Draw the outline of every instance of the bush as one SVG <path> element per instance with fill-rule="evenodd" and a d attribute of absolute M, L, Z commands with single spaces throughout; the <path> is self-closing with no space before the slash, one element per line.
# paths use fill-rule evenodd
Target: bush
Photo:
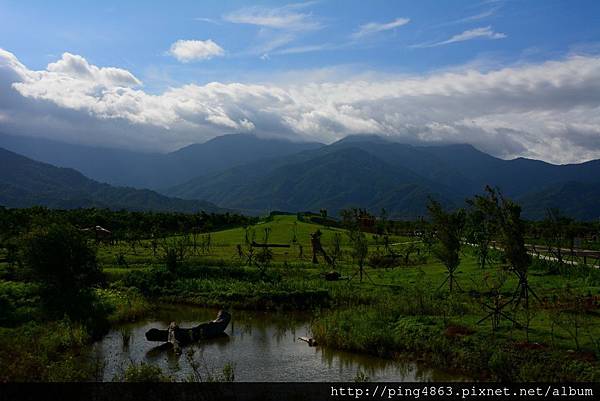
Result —
<path fill-rule="evenodd" d="M 0 326 L 14 326 L 31 319 L 40 318 L 39 301 L 39 289 L 37 285 L 30 283 L 3 281 L 0 280 Z"/>
<path fill-rule="evenodd" d="M 162 294 L 164 290 L 171 287 L 176 278 L 174 274 L 166 269 L 167 268 L 156 268 L 149 271 L 135 271 L 131 272 L 124 277 L 122 282 L 125 287 L 136 287 L 144 296 L 157 296 Z"/>
<path fill-rule="evenodd" d="M 138 365 L 133 364 L 128 367 L 125 372 L 122 378 L 116 376 L 115 380 L 133 383 L 148 382 L 167 382 L 171 381 L 170 377 L 164 375 L 160 367 L 148 364 L 142 362 Z"/>

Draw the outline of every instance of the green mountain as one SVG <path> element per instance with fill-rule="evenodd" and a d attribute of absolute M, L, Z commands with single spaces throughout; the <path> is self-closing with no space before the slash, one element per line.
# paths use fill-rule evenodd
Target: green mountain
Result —
<path fill-rule="evenodd" d="M 350 206 L 364 207 L 377 212 L 383 207 L 396 218 L 413 218 L 424 215 L 428 197 L 436 198 L 448 206 L 463 206 L 465 199 L 481 192 L 486 185 L 498 186 L 508 197 L 527 202 L 524 215 L 533 219 L 544 216 L 546 205 L 556 205 L 575 217 L 593 219 L 600 215 L 600 201 L 587 194 L 600 184 L 600 160 L 578 164 L 555 165 L 536 160 L 526 159 L 503 160 L 489 155 L 469 145 L 415 146 L 393 142 L 375 136 L 352 136 L 330 145 L 293 154 L 284 158 L 264 159 L 212 174 L 203 175 L 163 191 L 167 194 L 190 199 L 206 199 L 224 207 L 237 208 L 248 211 L 285 210 L 291 211 L 326 208 L 333 213 Z M 566 182 L 578 183 L 577 187 L 563 184 Z M 582 192 L 580 188 L 587 188 L 587 192 Z"/>
<path fill-rule="evenodd" d="M 547 207 L 557 207 L 570 216 L 590 220 L 600 217 L 600 159 L 579 164 L 557 165 L 524 158 L 503 160 L 484 153 L 469 145 L 416 146 L 394 142 L 377 136 L 351 136 L 327 146 L 314 143 L 299 144 L 281 140 L 263 139 L 250 135 L 229 135 L 163 155 L 84 147 L 42 140 L 33 140 L 0 135 L 0 143 L 10 140 L 13 147 L 27 148 L 28 153 L 59 161 L 64 165 L 79 165 L 110 182 L 133 183 L 137 186 L 162 187 L 164 196 L 152 191 L 113 187 L 87 178 L 74 170 L 54 167 L 3 151 L 3 168 L 0 174 L 0 203 L 10 206 L 25 206 L 40 204 L 56 207 L 94 206 L 133 209 L 176 210 L 216 210 L 216 205 L 249 213 L 262 213 L 272 209 L 291 211 L 327 208 L 333 215 L 347 207 L 362 207 L 377 212 L 383 207 L 395 218 L 413 218 L 424 215 L 428 198 L 433 197 L 452 207 L 463 206 L 465 199 L 481 192 L 486 185 L 498 186 L 505 195 L 523 203 L 525 217 L 542 218 Z"/>
<path fill-rule="evenodd" d="M 367 207 L 378 210 L 384 208 L 389 211 L 396 217 L 412 217 L 425 214 L 428 195 L 443 201 L 447 204 L 454 204 L 457 198 L 450 189 L 419 176 L 409 170 L 393 166 L 361 149 L 353 148 L 343 148 L 327 151 L 305 152 L 286 160 L 281 159 L 254 163 L 206 177 L 200 177 L 180 186 L 170 189 L 169 193 L 188 198 L 200 198 L 205 197 L 216 203 L 240 210 L 254 212 L 268 210 L 314 210 L 326 207 L 331 213 L 336 214 L 342 209 L 350 207 Z"/>
<path fill-rule="evenodd" d="M 547 187 L 541 190 L 529 193 L 516 200 L 522 205 L 524 214 L 533 219 L 543 219 L 545 216 L 545 210 L 552 208 L 558 208 L 563 214 L 579 220 L 596 220 L 600 219 L 600 184 L 576 182 L 572 181 L 556 184 Z"/>
<path fill-rule="evenodd" d="M 89 179 L 80 173 L 70 168 L 61 168 L 32 160 L 4 149 L 0 148 L 0 205 L 8 207 L 27 207 L 39 205 L 55 208 L 69 208 L 92 207 L 119 209 L 192 212 L 203 210 L 209 212 L 223 211 L 213 204 L 208 202 L 194 200 L 186 200 L 168 197 L 150 190 L 141 190 L 123 187 L 116 187 Z"/>

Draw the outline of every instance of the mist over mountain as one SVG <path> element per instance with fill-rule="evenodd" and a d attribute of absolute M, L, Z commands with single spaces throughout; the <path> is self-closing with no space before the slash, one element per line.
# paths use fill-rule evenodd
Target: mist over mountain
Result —
<path fill-rule="evenodd" d="M 7 207 L 20 207 L 43 206 L 63 209 L 96 207 L 100 208 L 123 209 L 143 211 L 149 210 L 158 211 L 197 212 L 203 210 L 207 212 L 225 211 L 212 203 L 195 200 L 186 200 L 167 197 L 150 190 L 140 190 L 131 188 L 117 187 L 95 181 L 70 168 L 61 168 L 35 161 L 4 149 L 0 148 L 0 205 Z"/>

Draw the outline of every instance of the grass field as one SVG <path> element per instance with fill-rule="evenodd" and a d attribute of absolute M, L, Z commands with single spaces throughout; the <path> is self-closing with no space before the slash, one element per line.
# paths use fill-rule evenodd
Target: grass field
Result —
<path fill-rule="evenodd" d="M 265 229 L 270 229 L 269 238 L 269 243 L 290 245 L 290 248 L 272 248 L 274 263 L 303 263 L 311 261 L 311 249 L 310 234 L 319 229 L 322 233 L 321 242 L 326 250 L 332 247 L 333 236 L 337 233 L 341 235 L 342 247 L 343 251 L 348 252 L 350 248 L 349 238 L 343 229 L 322 226 L 317 224 L 298 221 L 296 216 L 286 216 L 274 216 L 274 217 L 250 227 L 248 233 L 251 240 L 253 232 L 256 243 L 264 242 Z M 207 262 L 216 261 L 236 263 L 239 258 L 236 245 L 245 245 L 246 231 L 241 227 L 232 229 L 210 233 L 211 245 L 209 252 L 202 252 L 199 243 L 209 234 L 199 234 L 197 238 L 197 251 L 193 253 L 192 240 L 192 235 L 188 236 L 189 260 Z M 98 254 L 99 259 L 104 266 L 108 268 L 115 264 L 116 257 L 120 254 L 124 255 L 129 266 L 142 266 L 147 267 L 159 261 L 152 253 L 151 240 L 142 240 L 133 247 L 129 244 L 121 244 L 116 246 L 100 245 Z M 397 243 L 412 241 L 407 237 L 391 236 L 390 242 Z M 159 254 L 162 242 L 175 241 L 183 236 L 176 236 L 157 241 Z M 377 240 L 368 234 L 367 239 L 372 250 L 377 248 Z M 382 239 L 379 239 L 379 248 L 383 247 Z M 300 257 L 300 248 L 303 248 L 303 257 Z"/>
<path fill-rule="evenodd" d="M 531 298 L 531 309 L 507 307 L 503 311 L 522 326 L 502 316 L 497 330 L 493 330 L 490 319 L 478 323 L 487 313 L 485 305 L 494 303 L 490 294 L 492 282 L 502 277 L 506 279 L 500 290 L 500 303 L 511 299 L 517 286 L 516 276 L 503 271 L 500 255 L 483 270 L 478 267 L 473 248 L 464 246 L 456 277 L 461 289 L 449 295 L 447 285 L 440 288 L 446 277 L 446 269 L 415 238 L 391 237 L 394 251 L 401 255 L 394 268 L 373 268 L 368 261 L 363 282 L 359 281 L 348 235 L 344 230 L 298 221 L 296 216 L 275 216 L 246 230 L 238 228 L 210 233 L 210 248 L 194 247 L 191 238 L 187 237 L 185 256 L 174 273 L 166 268 L 162 246 L 184 240 L 184 235 L 158 240 L 155 253 L 150 238 L 135 243 L 101 244 L 98 248 L 98 259 L 108 280 L 108 287 L 99 291 L 99 295 L 113 306 L 112 322 L 139 319 L 154 301 L 253 309 L 300 309 L 313 311 L 312 333 L 320 343 L 332 347 L 396 358 L 417 358 L 436 366 L 462 370 L 475 377 L 500 380 L 600 380 L 600 370 L 597 359 L 600 354 L 600 318 L 597 300 L 600 293 L 600 271 L 582 266 L 556 266 L 534 261 L 529 274 L 530 285 L 539 299 Z M 323 274 L 333 268 L 322 263 L 312 265 L 310 235 L 318 229 L 323 233 L 322 244 L 327 251 L 332 250 L 334 234 L 341 235 L 342 254 L 336 267 L 344 279 L 337 281 L 325 281 Z M 264 270 L 246 264 L 246 259 L 238 256 L 238 244 L 246 251 L 245 235 L 254 231 L 256 242 L 262 243 L 265 228 L 270 229 L 269 243 L 290 244 L 290 248 L 272 248 L 273 260 Z M 4 280 L 0 284 L 0 292 L 5 299 L 12 298 L 14 313 L 35 315 L 35 303 L 30 302 L 35 290 L 31 285 Z M 385 254 L 382 239 L 367 234 L 370 256 Z M 200 234 L 196 240 L 200 243 L 209 234 Z M 410 248 L 409 259 L 403 257 Z"/>

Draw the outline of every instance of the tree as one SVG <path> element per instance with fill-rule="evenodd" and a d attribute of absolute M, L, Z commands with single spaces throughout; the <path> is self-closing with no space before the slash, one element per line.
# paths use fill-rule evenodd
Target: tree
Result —
<path fill-rule="evenodd" d="M 169 239 L 164 238 L 162 242 L 163 257 L 167 269 L 172 273 L 176 273 L 180 264 L 186 259 L 190 244 L 190 238 L 186 235 Z"/>
<path fill-rule="evenodd" d="M 347 229 L 347 233 L 349 237 L 352 249 L 351 254 L 354 260 L 358 265 L 359 269 L 352 277 L 352 278 L 359 274 L 360 282 L 362 282 L 364 273 L 365 275 L 364 266 L 369 252 L 367 239 L 362 231 L 361 226 L 361 218 L 366 212 L 360 209 L 353 208 L 340 211 L 343 226 Z"/>
<path fill-rule="evenodd" d="M 509 264 L 512 272 L 518 277 L 519 281 L 515 296 L 516 301 L 515 308 L 522 302 L 527 310 L 529 306 L 529 294 L 531 293 L 537 297 L 529 285 L 528 280 L 528 269 L 531 262 L 531 258 L 527 251 L 524 240 L 524 236 L 525 228 L 524 223 L 520 216 L 522 207 L 510 200 L 505 198 L 500 194 L 499 197 L 501 201 L 499 213 L 502 238 L 502 245 L 505 257 Z"/>
<path fill-rule="evenodd" d="M 342 221 L 342 225 L 347 229 L 351 231 L 357 229 L 359 226 L 359 210 L 355 208 L 349 209 L 344 209 L 340 211 L 340 216 Z"/>
<path fill-rule="evenodd" d="M 490 318 L 492 325 L 492 330 L 495 331 L 499 328 L 500 322 L 500 318 L 503 317 L 517 325 L 519 324 L 510 316 L 506 314 L 503 310 L 511 301 L 504 302 L 501 292 L 501 289 L 507 280 L 507 274 L 503 269 L 494 274 L 486 273 L 483 281 L 488 290 L 487 292 L 488 296 L 492 302 L 490 303 L 486 303 L 482 302 L 482 307 L 488 310 L 488 314 L 476 323 L 479 324 Z"/>
<path fill-rule="evenodd" d="M 249 226 L 244 226 L 244 243 L 247 249 L 244 253 L 243 249 L 241 253 L 246 256 L 246 264 L 250 266 L 254 263 L 255 251 L 254 247 L 256 235 L 255 229 Z M 239 249 L 237 254 L 240 254 Z M 241 244 L 240 247 L 241 249 Z"/>
<path fill-rule="evenodd" d="M 454 212 L 448 212 L 444 211 L 440 203 L 434 200 L 430 199 L 428 206 L 434 232 L 437 241 L 433 249 L 434 255 L 443 263 L 447 270 L 447 276 L 440 288 L 448 282 L 450 292 L 452 292 L 455 284 L 458 286 L 455 277 L 455 273 L 460 263 L 461 238 L 465 222 L 465 212 L 461 209 Z"/>
<path fill-rule="evenodd" d="M 542 223 L 542 234 L 546 243 L 548 252 L 553 255 L 560 267 L 564 264 L 564 259 L 563 248 L 567 241 L 569 247 L 571 256 L 573 256 L 574 250 L 574 243 L 575 233 L 573 220 L 561 214 L 559 209 L 552 208 L 546 210 L 546 216 Z"/>
<path fill-rule="evenodd" d="M 342 237 L 339 232 L 335 232 L 332 237 L 331 246 L 329 252 L 331 264 L 334 268 L 342 255 Z"/>
<path fill-rule="evenodd" d="M 377 232 L 382 235 L 387 236 L 388 234 L 388 214 L 385 208 L 381 208 L 379 220 L 377 226 Z"/>
<path fill-rule="evenodd" d="M 358 274 L 359 272 L 360 282 L 363 282 L 364 265 L 368 255 L 368 244 L 367 239 L 363 232 L 358 229 L 349 231 L 350 242 L 352 247 L 352 256 L 357 263 L 359 268 Z"/>
<path fill-rule="evenodd" d="M 96 259 L 96 250 L 90 245 L 80 231 L 71 225 L 63 224 L 52 224 L 47 227 L 34 229 L 22 238 L 20 252 L 23 263 L 42 284 L 42 298 L 47 311 L 61 313 L 65 312 L 74 318 L 84 317 L 87 312 L 88 302 L 94 302 L 90 289 L 101 282 L 103 277 Z"/>
<path fill-rule="evenodd" d="M 273 253 L 269 247 L 269 239 L 271 231 L 271 227 L 265 227 L 264 230 L 263 243 L 260 252 L 256 255 L 254 259 L 255 263 L 259 269 L 261 276 L 265 276 L 266 270 L 269 266 L 273 258 Z"/>
<path fill-rule="evenodd" d="M 467 241 L 475 245 L 478 259 L 478 263 L 481 269 L 485 268 L 486 264 L 489 260 L 490 246 L 492 240 L 498 229 L 498 220 L 499 200 L 495 190 L 488 186 L 485 187 L 486 196 L 476 196 L 471 200 L 466 201 L 471 207 L 467 216 L 466 233 Z"/>

